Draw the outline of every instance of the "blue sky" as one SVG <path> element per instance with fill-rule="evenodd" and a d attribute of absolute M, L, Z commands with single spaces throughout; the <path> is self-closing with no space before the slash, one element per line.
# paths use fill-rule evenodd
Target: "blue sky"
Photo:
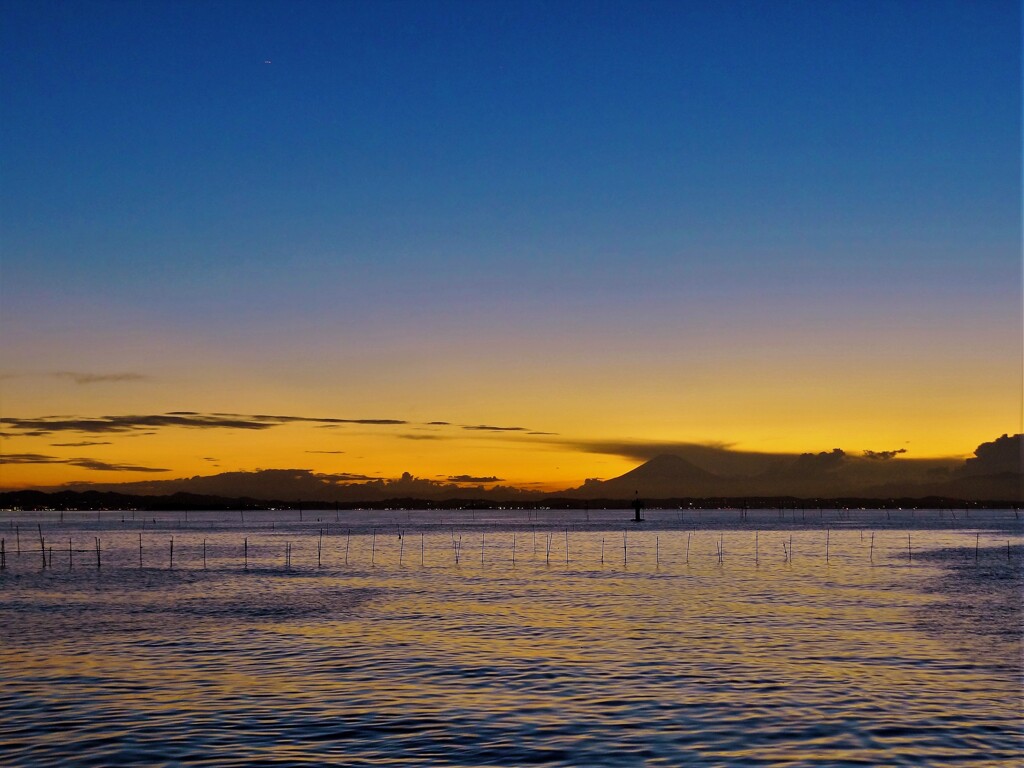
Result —
<path fill-rule="evenodd" d="M 1011 2 L 787 2 L 555 3 L 9 2 L 2 3 L 0 92 L 7 116 L 0 128 L 3 321 L 14 372 L 64 368 L 67 349 L 128 369 L 152 364 L 152 354 L 113 353 L 126 326 L 139 332 L 128 347 L 144 349 L 146 339 L 189 338 L 197 347 L 189 366 L 229 357 L 247 343 L 272 366 L 321 362 L 333 334 L 360 339 L 397 358 L 427 344 L 450 363 L 498 345 L 541 350 L 527 362 L 559 364 L 559 343 L 643 365 L 645 343 L 715 351 L 768 332 L 784 357 L 816 334 L 813 350 L 841 343 L 866 355 L 877 345 L 928 346 L 936 366 L 944 346 L 952 361 L 981 347 L 993 362 L 1013 357 L 1020 306 L 1020 8 Z"/>

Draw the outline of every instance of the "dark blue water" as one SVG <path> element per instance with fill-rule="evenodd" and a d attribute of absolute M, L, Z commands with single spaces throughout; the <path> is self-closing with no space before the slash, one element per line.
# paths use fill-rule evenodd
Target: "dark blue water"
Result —
<path fill-rule="evenodd" d="M 724 520 L 654 520 L 640 528 L 583 520 L 437 519 L 379 514 L 354 523 L 221 521 L 194 516 L 187 524 L 112 520 L 49 520 L 43 528 L 53 565 L 42 569 L 36 528 L 22 515 L 20 557 L 3 529 L 8 567 L 0 578 L 0 765 L 24 765 L 649 765 L 1017 765 L 1022 753 L 1021 538 L 1006 519 L 976 528 L 958 522 L 833 521 L 829 532 L 806 521 L 719 525 Z M 175 539 L 175 569 L 170 569 L 170 537 Z M 249 538 L 247 571 L 242 539 Z"/>

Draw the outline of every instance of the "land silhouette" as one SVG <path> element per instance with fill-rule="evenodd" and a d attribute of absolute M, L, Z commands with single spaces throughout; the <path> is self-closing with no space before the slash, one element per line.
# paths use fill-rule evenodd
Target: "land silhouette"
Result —
<path fill-rule="evenodd" d="M 98 484 L 84 483 L 0 493 L 0 505 L 24 507 L 58 506 L 88 508 L 237 508 L 275 506 L 302 506 L 313 507 L 385 505 L 415 507 L 509 504 L 582 506 L 592 502 L 629 507 L 636 496 L 653 501 L 719 504 L 770 503 L 779 499 L 847 502 L 873 506 L 881 504 L 908 505 L 919 499 L 938 504 L 965 501 L 989 504 L 1017 504 L 1024 501 L 1022 463 L 1023 434 L 1006 435 L 980 445 L 967 460 L 919 460 L 903 458 L 901 450 L 850 455 L 840 449 L 765 459 L 759 472 L 730 476 L 713 472 L 680 455 L 660 454 L 622 475 L 608 480 L 590 479 L 578 487 L 549 492 L 472 481 L 497 479 L 456 477 L 444 482 L 415 477 L 408 472 L 395 479 L 366 478 L 349 474 L 324 474 L 305 469 L 276 469 L 226 473 L 169 480 Z"/>

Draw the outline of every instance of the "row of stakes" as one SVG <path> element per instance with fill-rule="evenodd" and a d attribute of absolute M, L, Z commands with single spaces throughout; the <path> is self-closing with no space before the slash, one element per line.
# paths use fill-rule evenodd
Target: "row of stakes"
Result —
<path fill-rule="evenodd" d="M 75 552 L 95 554 L 95 566 L 98 571 L 102 566 L 102 546 L 100 538 L 94 536 L 94 547 L 86 549 L 75 549 L 69 537 L 67 550 L 69 570 L 73 569 Z M 52 568 L 54 547 L 47 548 L 41 526 L 37 525 L 42 569 Z M 462 561 L 462 536 L 451 529 L 451 539 L 454 561 L 457 566 Z M 791 562 L 795 554 L 791 534 L 788 540 L 782 542 L 784 562 Z M 720 534 L 715 544 L 718 564 L 724 563 L 725 555 L 724 534 Z M 0 538 L 0 571 L 7 568 L 6 539 Z M 321 528 L 317 542 L 317 567 L 322 566 L 324 532 Z M 284 566 L 289 571 L 292 566 L 292 543 L 285 542 Z M 554 532 L 545 532 L 546 542 L 545 557 L 549 566 Z M 243 541 L 243 568 L 248 571 L 249 543 L 247 536 Z M 623 566 L 628 563 L 628 532 L 623 530 Z M 143 536 L 139 533 L 138 563 L 140 569 L 144 567 Z M 371 534 L 371 565 L 375 565 L 376 543 L 376 528 Z M 405 535 L 400 531 L 399 566 L 404 562 Z M 565 564 L 570 562 L 569 530 L 565 528 Z M 174 569 L 174 537 L 169 540 L 169 569 Z M 517 548 L 517 533 L 513 531 L 511 561 L 515 567 Z M 420 534 L 420 565 L 424 566 L 425 544 L 425 533 Z M 485 560 L 486 533 L 481 535 L 480 563 L 483 567 Z M 755 531 L 754 563 L 759 565 L 759 531 Z M 351 530 L 346 533 L 345 566 L 349 564 Z M 830 529 L 826 529 L 825 562 L 830 561 Z M 207 568 L 207 539 L 202 540 L 202 569 Z M 684 562 L 688 565 L 692 532 L 687 534 Z M 655 563 L 660 566 L 660 539 L 655 535 Z M 869 561 L 874 562 L 875 532 L 870 536 Z M 16 555 L 22 555 L 20 529 L 16 529 Z M 911 535 L 907 533 L 907 559 L 913 561 Z M 979 561 L 980 537 L 980 532 L 976 535 L 975 562 Z M 600 563 L 605 565 L 605 538 L 602 536 Z M 533 531 L 533 555 L 537 552 L 536 531 Z M 1009 562 L 1011 555 L 1011 544 L 1007 539 L 1006 555 Z"/>
<path fill-rule="evenodd" d="M 948 512 L 953 522 L 959 521 L 954 507 L 935 509 L 938 520 L 943 518 L 944 513 Z M 796 520 L 797 508 L 777 507 L 779 520 L 785 520 L 785 514 L 788 510 L 794 523 Z M 832 510 L 838 520 L 851 520 L 851 510 L 847 508 Z M 749 520 L 749 507 L 738 508 L 740 521 Z M 688 508 L 688 512 L 696 515 L 696 520 L 701 521 L 704 509 L 699 508 Z M 134 510 L 129 519 L 122 512 L 120 521 L 123 525 L 129 522 L 137 522 Z M 189 522 L 188 511 L 183 511 L 183 517 L 177 518 L 178 527 Z M 537 511 L 527 510 L 527 522 L 533 521 Z M 807 522 L 807 508 L 800 508 L 802 522 Z M 924 511 L 910 508 L 911 519 L 915 520 L 918 513 Z M 680 509 L 678 513 L 678 522 L 684 523 L 684 510 Z M 151 523 L 164 525 L 169 521 L 152 518 Z M 818 506 L 819 520 L 824 521 L 824 508 Z M 300 507 L 298 511 L 298 522 L 304 522 L 303 511 Z M 1020 509 L 1014 506 L 1014 518 L 1020 520 Z M 341 523 L 340 511 L 335 510 L 335 523 Z M 964 506 L 963 511 L 966 519 L 970 519 L 970 509 Z M 586 522 L 590 522 L 590 509 L 585 509 L 584 513 Z M 884 509 L 887 520 L 891 520 L 891 509 Z M 59 520 L 63 525 L 65 518 L 65 512 L 61 510 Z M 239 510 L 240 519 L 243 524 L 245 520 L 244 511 Z M 96 511 L 96 521 L 101 522 L 101 511 Z M 144 517 L 139 519 L 144 530 L 147 521 Z M 475 510 L 469 510 L 474 521 L 476 520 Z M 315 522 L 323 522 L 323 517 L 317 517 Z M 276 526 L 276 522 L 271 520 L 272 526 Z M 707 511 L 723 511 L 720 509 Z M 14 525 L 13 519 L 9 524 Z"/>

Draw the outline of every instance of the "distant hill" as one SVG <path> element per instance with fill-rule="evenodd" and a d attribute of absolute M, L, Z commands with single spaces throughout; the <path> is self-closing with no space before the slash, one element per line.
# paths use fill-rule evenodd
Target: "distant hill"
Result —
<path fill-rule="evenodd" d="M 621 476 L 606 481 L 588 480 L 582 487 L 560 494 L 580 498 L 631 498 L 637 493 L 644 498 L 703 497 L 726 496 L 730 494 L 728 481 L 695 465 L 679 456 L 665 454 L 655 457 Z"/>
<path fill-rule="evenodd" d="M 324 474 L 305 469 L 279 469 L 229 472 L 186 478 L 119 483 L 78 483 L 36 490 L 58 495 L 79 491 L 93 506 L 157 508 L 162 504 L 177 504 L 179 508 L 236 506 L 236 501 L 287 506 L 299 503 L 325 505 L 370 505 L 396 499 L 421 500 L 427 506 L 456 500 L 487 504 L 510 503 L 532 505 L 559 500 L 630 500 L 636 494 L 645 499 L 758 499 L 787 497 L 799 499 L 902 499 L 931 497 L 980 501 L 1024 502 L 1022 462 L 1024 435 L 1004 435 L 990 442 L 982 443 L 967 460 L 898 458 L 904 451 L 864 452 L 854 456 L 838 448 L 814 453 L 768 455 L 764 461 L 746 465 L 747 475 L 726 475 L 713 472 L 684 457 L 674 454 L 660 454 L 622 475 L 608 480 L 588 479 L 582 486 L 552 493 L 500 485 L 497 478 L 450 478 L 446 481 L 428 480 L 407 473 L 392 479 L 343 474 Z M 18 502 L 20 492 L 0 494 L 0 504 L 35 507 L 36 502 Z M 111 494 L 106 502 L 96 496 L 102 493 Z M 718 464 L 720 473 L 729 465 Z"/>

